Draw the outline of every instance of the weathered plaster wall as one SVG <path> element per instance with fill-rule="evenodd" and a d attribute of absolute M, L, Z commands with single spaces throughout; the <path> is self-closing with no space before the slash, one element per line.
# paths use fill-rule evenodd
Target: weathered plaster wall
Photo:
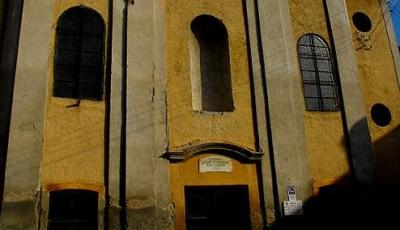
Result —
<path fill-rule="evenodd" d="M 232 159 L 232 173 L 213 172 L 207 173 L 199 173 L 199 159 L 209 156 L 216 155 L 211 152 L 205 152 L 207 153 L 193 157 L 182 163 L 171 164 L 171 196 L 174 201 L 175 214 L 176 218 L 175 229 L 186 229 L 185 204 L 184 186 L 218 185 L 248 185 L 250 206 L 251 213 L 252 229 L 262 229 L 262 216 L 259 199 L 257 172 L 254 164 L 244 164 L 233 159 Z"/>
<path fill-rule="evenodd" d="M 126 152 L 127 162 L 126 167 L 127 171 L 126 180 L 127 218 L 129 228 L 158 229 L 166 229 L 170 226 L 168 172 L 166 166 L 169 162 L 161 157 L 165 150 L 166 143 L 165 114 L 165 74 L 163 69 L 164 61 L 164 37 L 163 16 L 164 9 L 160 1 L 137 1 L 128 8 L 128 34 L 127 59 L 128 63 L 127 90 L 127 101 Z"/>
<path fill-rule="evenodd" d="M 122 21 L 122 17 L 124 5 L 124 1 L 113 1 L 112 36 L 112 52 L 110 56 L 112 60 L 111 64 L 112 74 L 110 81 L 110 106 L 109 143 L 108 189 L 110 202 L 109 207 L 108 225 L 110 229 L 120 229 L 119 224 L 119 216 L 120 208 L 119 204 L 120 198 L 119 194 L 120 188 L 120 150 L 121 140 L 120 142 L 121 134 L 121 89 L 122 75 L 121 77 L 122 70 L 121 61 Z"/>
<path fill-rule="evenodd" d="M 304 110 L 303 109 L 307 147 L 309 161 L 310 173 L 315 184 L 319 184 L 319 181 L 340 177 L 350 173 L 348 154 L 346 148 L 346 142 L 343 127 L 343 123 L 340 111 L 332 112 L 328 112 L 306 111 L 303 99 L 302 103 Z M 312 0 L 305 1 L 303 0 L 294 0 L 290 2 L 291 22 L 292 20 L 294 38 L 296 42 L 304 35 L 308 33 L 313 33 L 321 36 L 330 46 L 330 39 L 327 27 L 326 16 L 324 10 L 323 0 L 316 1 Z M 301 72 L 298 72 L 298 80 L 302 82 Z M 332 55 L 332 46 L 330 49 Z M 337 76 L 341 78 L 346 76 Z"/>
<path fill-rule="evenodd" d="M 340 76 L 346 76 L 340 78 L 340 87 L 342 94 L 342 101 L 345 126 L 348 138 L 349 151 L 351 156 L 353 177 L 359 182 L 363 184 L 369 184 L 373 183 L 374 177 L 374 158 L 372 152 L 372 145 L 366 119 L 363 96 L 358 75 L 357 62 L 353 45 L 352 33 L 350 27 L 350 23 L 348 18 L 345 0 L 324 0 L 326 10 L 335 47 L 338 71 Z"/>
<path fill-rule="evenodd" d="M 307 200 L 312 194 L 312 182 L 309 170 L 309 162 L 306 147 L 306 142 L 303 111 L 304 111 L 303 96 L 300 82 L 298 78 L 298 74 L 299 70 L 296 55 L 296 44 L 293 38 L 293 32 L 289 4 L 289 0 L 263 0 L 258 2 L 260 29 L 260 42 L 263 55 L 262 59 L 263 68 L 265 69 L 266 93 L 268 100 L 267 117 L 270 123 L 270 136 L 271 138 L 270 151 L 272 162 L 275 168 L 276 188 L 275 200 L 279 201 L 276 205 L 275 210 L 278 215 L 282 213 L 281 202 L 287 199 L 287 188 L 288 184 L 294 184 L 297 189 L 297 198 L 303 200 Z"/>
<path fill-rule="evenodd" d="M 352 26 L 353 38 L 354 47 L 357 49 L 356 54 L 359 72 L 359 77 L 364 96 L 366 114 L 367 114 L 368 125 L 371 135 L 376 161 L 376 174 L 378 182 L 385 183 L 396 183 L 400 182 L 400 171 L 398 164 L 400 163 L 399 146 L 400 134 L 398 130 L 400 123 L 400 96 L 398 78 L 390 44 L 388 32 L 385 27 L 386 26 L 384 17 L 390 17 L 386 14 L 390 14 L 386 8 L 386 4 L 381 8 L 380 0 L 366 0 L 362 1 L 350 0 L 346 0 L 347 5 L 348 16 Z M 384 104 L 391 111 L 392 121 L 388 126 L 382 127 L 377 125 L 371 118 L 371 107 L 377 103 Z M 358 31 L 352 22 L 352 15 L 356 12 L 363 12 L 371 18 L 372 24 L 372 30 L 365 33 Z M 366 49 L 363 49 L 359 39 L 361 35 L 370 36 L 365 45 Z"/>
<path fill-rule="evenodd" d="M 56 2 L 53 11 L 53 18 L 51 24 L 52 29 L 49 60 L 47 92 L 46 103 L 45 126 L 42 163 L 41 164 L 41 184 L 45 190 L 49 190 L 63 188 L 65 184 L 74 184 L 75 189 L 93 189 L 99 192 L 104 196 L 104 130 L 105 108 L 104 100 L 98 101 L 83 100 L 76 106 L 72 106 L 79 102 L 75 99 L 57 98 L 52 96 L 53 86 L 53 73 L 55 33 L 58 17 L 66 10 L 74 6 L 84 6 L 95 10 L 101 15 L 106 25 L 108 20 L 108 1 L 104 0 L 100 1 L 66 0 Z M 105 32 L 107 35 L 107 26 Z"/>
<path fill-rule="evenodd" d="M 113 12 L 111 96 L 110 107 L 110 147 L 109 188 L 110 202 L 109 229 L 120 229 L 120 199 L 126 199 L 126 216 L 128 229 L 142 228 L 147 229 L 169 229 L 171 222 L 168 161 L 161 157 L 166 151 L 166 114 L 165 93 L 166 87 L 164 46 L 165 40 L 164 15 L 165 9 L 162 0 L 136 1 L 128 6 L 128 14 L 127 29 L 123 24 L 123 12 L 125 5 L 123 1 L 114 1 Z M 126 143 L 121 143 L 122 136 L 121 131 L 121 110 L 122 90 L 122 62 L 123 36 L 125 28 L 127 33 L 127 78 L 126 117 Z M 126 165 L 121 165 L 121 145 L 126 144 Z M 121 178 L 121 168 L 126 167 L 125 178 Z M 125 189 L 126 197 L 120 197 L 121 189 Z M 126 187 L 122 187 L 124 183 Z"/>
<path fill-rule="evenodd" d="M 246 148 L 255 149 L 254 129 L 252 113 L 249 71 L 246 44 L 245 24 L 241 0 L 224 0 L 218 1 L 202 0 L 198 1 L 190 0 L 166 0 L 167 56 L 168 98 L 168 119 L 169 149 L 171 150 L 190 145 L 208 142 L 229 142 Z M 211 15 L 221 20 L 227 28 L 229 44 L 232 86 L 234 105 L 234 111 L 221 113 L 199 112 L 193 112 L 192 103 L 190 57 L 189 47 L 192 34 L 190 27 L 192 20 L 198 16 L 204 14 Z"/>
<path fill-rule="evenodd" d="M 52 13 L 54 1 L 33 1 L 25 1 L 22 19 L 18 58 L 15 80 L 12 114 L 6 171 L 4 196 L 3 200 L 2 213 L 0 221 L 0 229 L 36 229 L 38 217 L 37 202 L 39 198 L 39 171 L 41 156 L 44 119 L 44 110 L 48 63 L 51 32 Z"/>

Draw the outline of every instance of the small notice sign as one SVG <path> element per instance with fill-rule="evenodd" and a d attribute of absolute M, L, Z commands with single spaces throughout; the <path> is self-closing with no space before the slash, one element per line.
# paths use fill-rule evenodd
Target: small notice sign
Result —
<path fill-rule="evenodd" d="M 232 164 L 232 160 L 226 157 L 220 156 L 209 156 L 207 157 L 201 158 L 199 161 L 199 172 L 201 173 L 214 172 L 226 172 L 231 173 L 233 170 Z"/>
<path fill-rule="evenodd" d="M 291 201 L 295 201 L 297 200 L 296 193 L 296 189 L 294 185 L 289 185 L 288 188 L 287 192 L 288 196 L 288 200 Z"/>
<path fill-rule="evenodd" d="M 297 200 L 296 192 L 296 188 L 295 185 L 291 184 L 289 185 L 288 186 L 287 193 L 288 197 L 288 201 L 285 201 L 283 202 L 284 214 L 286 216 L 298 215 L 302 215 L 303 213 L 302 201 L 301 200 Z"/>
<path fill-rule="evenodd" d="M 303 214 L 302 201 L 284 201 L 284 215 L 287 216 L 297 215 L 301 215 Z"/>

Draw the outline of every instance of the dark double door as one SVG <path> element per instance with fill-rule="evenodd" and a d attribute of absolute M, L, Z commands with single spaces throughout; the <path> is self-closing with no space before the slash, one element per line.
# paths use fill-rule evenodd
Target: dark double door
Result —
<path fill-rule="evenodd" d="M 251 230 L 250 212 L 248 186 L 186 186 L 185 189 L 186 215 L 186 222 L 187 230 Z"/>

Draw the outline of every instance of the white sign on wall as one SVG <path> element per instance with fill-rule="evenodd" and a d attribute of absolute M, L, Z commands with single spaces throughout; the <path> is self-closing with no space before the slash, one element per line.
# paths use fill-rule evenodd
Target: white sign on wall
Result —
<path fill-rule="evenodd" d="M 232 160 L 226 157 L 222 156 L 209 156 L 207 157 L 201 158 L 199 161 L 199 171 L 200 173 L 213 172 L 226 172 L 231 173 L 233 170 L 232 164 Z"/>
<path fill-rule="evenodd" d="M 302 201 L 298 201 L 296 200 L 294 201 L 284 201 L 284 214 L 285 216 L 298 215 L 302 215 L 303 213 Z"/>
<path fill-rule="evenodd" d="M 284 201 L 283 204 L 284 214 L 285 216 L 298 215 L 302 215 L 303 213 L 302 201 L 301 200 L 297 200 L 296 192 L 296 188 L 295 185 L 289 184 L 291 185 L 288 185 L 287 193 L 288 197 L 288 201 Z"/>

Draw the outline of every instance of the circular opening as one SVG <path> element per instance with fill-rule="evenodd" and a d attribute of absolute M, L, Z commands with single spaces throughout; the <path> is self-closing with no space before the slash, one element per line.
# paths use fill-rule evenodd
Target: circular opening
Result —
<path fill-rule="evenodd" d="M 358 30 L 362 32 L 368 32 L 370 31 L 372 27 L 372 23 L 370 18 L 365 14 L 361 12 L 357 12 L 352 16 L 353 22 L 353 23 Z"/>
<path fill-rule="evenodd" d="M 392 118 L 391 115 L 390 111 L 385 105 L 381 104 L 375 104 L 371 109 L 371 116 L 374 122 L 378 125 L 383 127 L 388 125 L 390 123 Z"/>

